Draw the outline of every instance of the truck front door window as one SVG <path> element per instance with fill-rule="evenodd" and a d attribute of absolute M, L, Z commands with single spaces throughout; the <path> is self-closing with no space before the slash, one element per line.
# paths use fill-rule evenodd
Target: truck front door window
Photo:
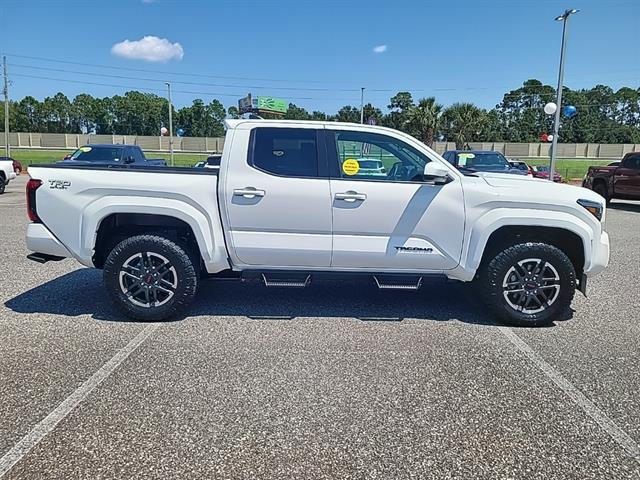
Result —
<path fill-rule="evenodd" d="M 339 166 L 335 176 L 357 180 L 362 179 L 380 181 L 421 182 L 424 168 L 429 159 L 412 147 L 397 139 L 387 136 L 368 132 L 346 131 L 335 131 L 331 133 L 335 138 L 335 145 Z"/>

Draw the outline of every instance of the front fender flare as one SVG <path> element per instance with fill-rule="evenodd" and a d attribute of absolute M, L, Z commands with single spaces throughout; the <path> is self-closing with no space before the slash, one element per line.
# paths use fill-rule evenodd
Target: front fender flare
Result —
<path fill-rule="evenodd" d="M 516 210 L 505 208 L 497 208 L 488 212 L 476 220 L 463 249 L 463 254 L 465 270 L 475 272 L 479 267 L 490 236 L 501 227 L 510 226 L 537 227 L 549 227 L 567 230 L 579 236 L 582 241 L 585 259 L 584 269 L 589 270 L 592 256 L 592 248 L 593 232 L 591 227 L 584 221 L 572 214 L 560 211 L 521 209 Z"/>

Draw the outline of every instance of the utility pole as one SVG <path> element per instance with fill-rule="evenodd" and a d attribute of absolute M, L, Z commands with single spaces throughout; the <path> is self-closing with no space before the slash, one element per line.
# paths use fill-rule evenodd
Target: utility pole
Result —
<path fill-rule="evenodd" d="M 361 95 L 360 122 L 362 125 L 364 122 L 364 93 L 365 87 L 361 87 Z"/>
<path fill-rule="evenodd" d="M 5 156 L 10 158 L 9 132 L 9 106 L 8 83 L 8 76 L 6 56 L 3 56 L 3 68 L 4 86 L 3 90 L 4 96 L 4 117 L 5 115 L 4 124 L 5 150 Z"/>
<path fill-rule="evenodd" d="M 557 155 L 556 154 L 558 139 L 558 135 L 562 108 L 562 93 L 564 72 L 565 56 L 567 37 L 567 22 L 570 15 L 578 12 L 580 10 L 574 9 L 567 9 L 563 14 L 555 18 L 556 21 L 563 21 L 562 43 L 561 48 L 556 104 L 556 108 L 553 132 L 553 138 L 552 142 L 549 181 L 554 182 L 556 159 Z"/>
<path fill-rule="evenodd" d="M 173 135 L 172 112 L 171 88 L 171 82 L 164 82 L 167 86 L 168 90 L 169 115 L 169 136 L 170 156 L 170 160 L 171 166 L 174 166 L 174 162 L 173 139 Z"/>

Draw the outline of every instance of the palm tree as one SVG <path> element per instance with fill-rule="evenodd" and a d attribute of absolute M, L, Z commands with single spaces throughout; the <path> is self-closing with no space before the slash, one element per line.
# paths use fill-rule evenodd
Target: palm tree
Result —
<path fill-rule="evenodd" d="M 473 141 L 478 138 L 485 125 L 486 117 L 486 112 L 471 103 L 455 103 L 443 111 L 443 129 L 449 139 L 454 140 L 458 149 L 463 148 L 468 142 Z"/>
<path fill-rule="evenodd" d="M 421 140 L 429 146 L 432 146 L 434 139 L 434 135 L 438 127 L 443 106 L 437 103 L 434 97 L 427 97 L 419 100 L 418 104 L 410 107 L 406 125 L 408 132 Z"/>

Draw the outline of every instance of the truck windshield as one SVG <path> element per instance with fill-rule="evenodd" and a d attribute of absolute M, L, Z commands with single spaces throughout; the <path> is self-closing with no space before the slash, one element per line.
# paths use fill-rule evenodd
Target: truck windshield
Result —
<path fill-rule="evenodd" d="M 72 160 L 93 162 L 107 162 L 120 161 L 123 149 L 122 148 L 100 147 L 95 147 L 86 146 L 78 148 L 71 157 Z"/>

